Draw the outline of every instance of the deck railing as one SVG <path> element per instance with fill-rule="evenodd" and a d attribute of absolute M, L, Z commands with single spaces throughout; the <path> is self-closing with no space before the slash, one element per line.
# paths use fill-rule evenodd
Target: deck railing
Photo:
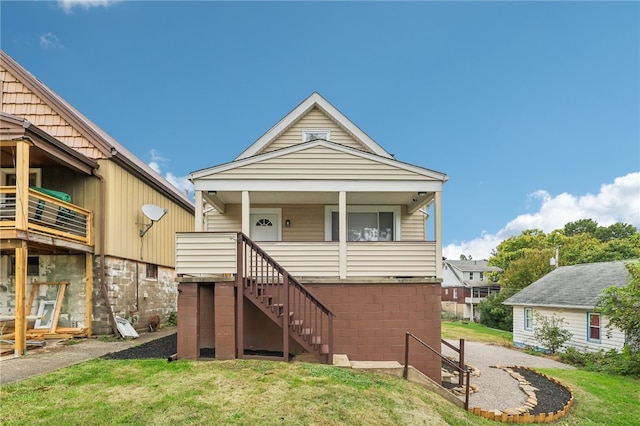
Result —
<path fill-rule="evenodd" d="M 86 244 L 91 244 L 91 234 L 92 212 L 30 188 L 29 190 L 27 224 L 27 231 L 53 236 Z M 7 229 L 16 229 L 17 195 L 15 186 L 0 187 L 0 228 Z"/>

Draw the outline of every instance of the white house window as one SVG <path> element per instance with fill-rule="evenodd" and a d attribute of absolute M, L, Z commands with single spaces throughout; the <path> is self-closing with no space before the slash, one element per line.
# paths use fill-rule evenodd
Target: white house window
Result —
<path fill-rule="evenodd" d="M 458 291 L 457 289 L 453 289 L 453 299 L 457 300 L 458 296 Z"/>
<path fill-rule="evenodd" d="M 352 206 L 347 208 L 347 241 L 393 241 L 399 239 L 400 211 L 399 207 L 380 206 Z M 327 232 L 327 240 L 334 241 L 339 241 L 339 214 L 337 206 L 327 206 L 328 213 L 326 216 L 329 220 Z"/>
<path fill-rule="evenodd" d="M 524 329 L 527 330 L 533 330 L 533 308 L 529 307 L 525 307 L 524 310 Z"/>
<path fill-rule="evenodd" d="M 326 140 L 330 140 L 330 130 L 321 130 L 315 129 L 317 130 L 302 130 L 302 141 L 305 142 L 319 139 Z"/>
<path fill-rule="evenodd" d="M 601 318 L 599 313 L 591 313 L 591 312 L 587 314 L 588 324 L 588 340 L 591 341 L 600 342 L 601 338 Z"/>
<path fill-rule="evenodd" d="M 469 275 L 469 279 L 472 280 L 474 279 L 474 272 L 470 272 Z"/>
<path fill-rule="evenodd" d="M 17 182 L 17 176 L 15 168 L 4 168 L 0 170 L 0 185 L 5 186 L 16 186 Z M 37 168 L 29 168 L 29 187 L 35 187 L 33 186 L 40 187 L 41 185 L 41 169 Z"/>
<path fill-rule="evenodd" d="M 479 276 L 480 281 L 484 281 L 484 274 L 485 273 L 481 272 L 480 271 Z"/>

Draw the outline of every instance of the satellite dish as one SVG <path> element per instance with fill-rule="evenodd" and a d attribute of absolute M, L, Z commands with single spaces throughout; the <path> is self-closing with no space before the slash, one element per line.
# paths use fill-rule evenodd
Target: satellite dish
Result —
<path fill-rule="evenodd" d="M 161 208 L 158 206 L 151 204 L 144 204 L 141 209 L 144 215 L 149 219 L 155 222 L 159 220 L 166 214 L 166 210 Z"/>
<path fill-rule="evenodd" d="M 151 204 L 146 204 L 141 207 L 143 213 L 147 218 L 151 220 L 151 223 L 147 225 L 145 229 L 140 231 L 140 237 L 143 237 L 148 230 L 152 227 L 154 223 L 158 221 L 167 213 L 167 209 L 162 209 L 161 207 Z"/>

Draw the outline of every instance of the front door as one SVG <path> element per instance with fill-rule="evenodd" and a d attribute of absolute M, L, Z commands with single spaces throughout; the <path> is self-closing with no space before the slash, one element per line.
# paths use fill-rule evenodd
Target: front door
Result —
<path fill-rule="evenodd" d="M 251 213 L 250 218 L 251 221 L 250 238 L 255 241 L 279 241 L 280 229 L 279 231 L 280 226 L 279 215 L 276 213 Z"/>

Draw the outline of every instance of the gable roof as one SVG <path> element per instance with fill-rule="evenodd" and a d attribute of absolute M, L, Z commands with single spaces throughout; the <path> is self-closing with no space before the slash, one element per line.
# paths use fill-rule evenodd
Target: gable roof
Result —
<path fill-rule="evenodd" d="M 361 130 L 351 121 L 318 93 L 314 92 L 256 141 L 238 156 L 236 160 L 244 159 L 260 153 L 272 142 L 314 108 L 317 108 L 340 126 L 356 140 L 373 153 L 380 156 L 393 159 L 393 155 L 389 153 Z"/>
<path fill-rule="evenodd" d="M 487 265 L 487 260 L 447 260 L 449 259 L 443 261 L 443 278 L 442 287 L 456 287 L 465 286 L 467 287 L 492 286 L 498 285 L 496 283 L 488 282 L 482 282 L 467 280 L 464 279 L 464 272 L 493 272 L 502 270 L 499 267 Z"/>
<path fill-rule="evenodd" d="M 414 174 L 419 175 L 423 178 L 445 182 L 448 180 L 448 175 L 428 169 L 406 163 L 390 158 L 362 151 L 343 145 L 324 140 L 320 139 L 301 143 L 274 151 L 270 151 L 253 156 L 235 160 L 231 162 L 192 172 L 190 176 L 190 180 L 200 179 L 227 171 L 266 161 L 272 159 L 285 157 L 294 153 L 310 150 L 319 147 L 327 148 L 333 151 L 340 152 L 381 164 L 393 167 Z M 264 175 L 260 177 L 264 179 L 269 177 Z M 360 180 L 361 176 L 356 176 L 356 179 Z"/>
<path fill-rule="evenodd" d="M 99 150 L 102 155 L 100 158 L 107 158 L 113 161 L 157 190 L 190 212 L 194 212 L 194 205 L 185 194 L 171 184 L 162 176 L 141 160 L 56 93 L 24 68 L 4 51 L 0 49 L 0 64 L 65 120 Z"/>
<path fill-rule="evenodd" d="M 634 260 L 619 261 L 583 264 L 560 267 L 536 281 L 502 303 L 509 305 L 524 305 L 562 308 L 593 309 L 602 291 L 606 288 L 611 286 L 622 287 L 628 284 L 630 276 L 625 264 Z"/>

